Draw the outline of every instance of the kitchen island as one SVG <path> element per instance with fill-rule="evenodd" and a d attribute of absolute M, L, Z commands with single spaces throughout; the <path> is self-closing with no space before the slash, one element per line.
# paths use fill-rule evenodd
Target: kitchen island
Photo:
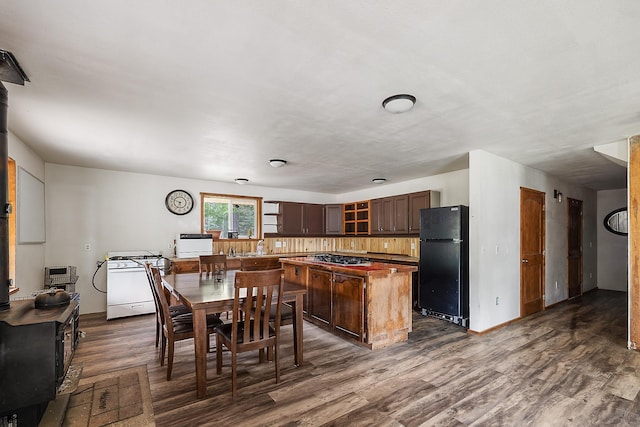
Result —
<path fill-rule="evenodd" d="M 303 308 L 305 319 L 339 336 L 353 340 L 357 343 L 372 349 L 380 348 L 398 342 L 406 341 L 412 328 L 411 299 L 411 285 L 412 273 L 417 270 L 417 266 L 378 262 L 352 257 L 347 264 L 342 264 L 317 256 L 281 258 L 285 280 L 305 286 L 307 293 Z"/>

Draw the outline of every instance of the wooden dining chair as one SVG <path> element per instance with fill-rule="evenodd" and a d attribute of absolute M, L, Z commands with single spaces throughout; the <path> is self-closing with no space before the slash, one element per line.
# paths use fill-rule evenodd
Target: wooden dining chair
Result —
<path fill-rule="evenodd" d="M 151 270 L 151 264 L 146 262 L 145 267 L 147 277 L 152 293 L 156 310 L 156 323 L 155 346 L 158 347 L 160 341 L 160 337 L 164 323 L 164 314 L 161 308 L 154 279 Z M 190 312 L 188 308 L 181 304 L 176 305 L 170 305 L 169 310 L 170 316 L 173 317 L 180 315 L 185 314 Z"/>
<path fill-rule="evenodd" d="M 234 287 L 234 299 L 232 315 L 232 322 L 221 325 L 215 328 L 216 338 L 216 374 L 221 374 L 222 368 L 223 346 L 227 347 L 231 354 L 232 386 L 232 395 L 235 399 L 237 392 L 237 358 L 239 353 L 264 349 L 273 350 L 276 380 L 277 384 L 280 378 L 279 365 L 279 353 L 280 309 L 282 301 L 282 290 L 281 271 L 277 270 L 249 271 L 241 271 L 236 273 Z M 269 317 L 263 314 L 269 312 L 272 305 L 276 307 L 275 323 L 271 324 Z M 261 363 L 265 360 L 262 350 L 259 354 Z"/>
<path fill-rule="evenodd" d="M 199 255 L 199 268 L 200 274 L 212 275 L 220 273 L 226 273 L 227 269 L 227 260 L 226 255 L 222 254 L 217 255 Z"/>
<path fill-rule="evenodd" d="M 151 267 L 151 272 L 158 295 L 159 302 L 164 316 L 164 322 L 162 331 L 161 350 L 161 366 L 163 366 L 165 354 L 168 346 L 167 363 L 167 380 L 171 379 L 173 363 L 175 342 L 182 340 L 194 338 L 193 318 L 191 313 L 174 316 L 170 315 L 168 302 L 170 293 L 168 289 L 163 285 L 159 270 L 155 267 Z M 207 317 L 207 330 L 209 334 L 214 333 L 214 328 L 222 323 L 218 315 L 210 314 Z"/>
<path fill-rule="evenodd" d="M 250 257 L 241 259 L 241 271 L 255 271 L 264 270 L 281 269 L 281 263 L 277 257 L 255 257 L 257 258 Z M 281 312 L 280 323 L 281 326 L 293 324 L 293 312 L 292 308 L 289 304 L 283 303 L 280 312 Z M 270 310 L 270 316 L 272 323 L 275 321 L 276 306 L 272 306 Z"/>

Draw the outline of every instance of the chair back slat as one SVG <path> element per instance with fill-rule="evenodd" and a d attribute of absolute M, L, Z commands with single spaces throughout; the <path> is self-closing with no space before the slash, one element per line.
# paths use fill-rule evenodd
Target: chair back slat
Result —
<path fill-rule="evenodd" d="M 215 274 L 219 272 L 227 272 L 227 260 L 226 255 L 222 254 L 222 255 L 217 254 L 215 255 L 199 255 L 199 270 L 201 274 L 204 273 L 207 275 Z"/>
<path fill-rule="evenodd" d="M 248 346 L 257 345 L 259 341 L 266 340 L 279 333 L 280 322 L 276 322 L 274 329 L 269 326 L 269 311 L 272 303 L 278 304 L 278 313 L 282 298 L 282 285 L 280 268 L 275 270 L 245 271 L 236 272 L 235 283 L 235 291 L 233 315 L 233 322 L 239 322 L 241 309 L 245 314 L 241 328 L 233 328 L 232 333 L 232 346 L 235 342 L 238 346 Z M 238 340 L 238 329 L 242 330 L 242 339 Z"/>
<path fill-rule="evenodd" d="M 153 274 L 151 264 L 149 263 L 145 263 L 145 270 L 151 289 L 154 300 L 155 308 L 156 306 L 156 311 L 164 323 L 164 317 L 165 315 L 162 309 L 161 304 L 159 300 L 158 290 L 156 285 L 156 281 Z"/>
<path fill-rule="evenodd" d="M 168 333 L 172 335 L 173 333 L 173 325 L 172 318 L 170 312 L 168 300 L 168 290 L 164 287 L 159 269 L 156 267 L 150 267 L 150 269 L 158 298 L 158 302 L 161 309 L 161 314 L 163 317 L 164 323 Z"/>

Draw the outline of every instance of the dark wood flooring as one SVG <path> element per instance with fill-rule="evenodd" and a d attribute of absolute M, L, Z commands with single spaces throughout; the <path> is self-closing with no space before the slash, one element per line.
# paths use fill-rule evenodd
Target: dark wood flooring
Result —
<path fill-rule="evenodd" d="M 283 327 L 280 385 L 275 383 L 272 363 L 258 364 L 258 354 L 247 353 L 239 356 L 239 395 L 235 401 L 231 399 L 230 358 L 226 352 L 223 373 L 218 377 L 215 372 L 215 353 L 209 355 L 208 399 L 197 400 L 195 394 L 193 343 L 189 340 L 178 343 L 172 380 L 165 381 L 166 369 L 159 366 L 158 352 L 154 344 L 154 315 L 107 321 L 103 314 L 81 316 L 80 329 L 87 334 L 80 342 L 74 361 L 84 363 L 83 378 L 112 370 L 147 364 L 157 426 L 218 426 L 222 425 L 249 426 L 285 425 L 289 426 L 354 425 L 399 426 L 438 425 L 448 426 L 479 425 L 515 426 L 612 425 L 640 425 L 640 352 L 626 350 L 627 293 L 597 290 L 482 336 L 469 335 L 461 327 L 414 313 L 414 329 L 407 342 L 376 351 L 367 350 L 336 337 L 306 322 L 304 332 L 304 367 L 293 367 L 292 327 Z"/>

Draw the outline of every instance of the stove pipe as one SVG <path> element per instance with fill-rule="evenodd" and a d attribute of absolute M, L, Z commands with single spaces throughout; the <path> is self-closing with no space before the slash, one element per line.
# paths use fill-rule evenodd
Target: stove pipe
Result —
<path fill-rule="evenodd" d="M 7 113 L 8 107 L 8 92 L 0 81 L 0 311 L 10 309 L 9 294 L 9 246 L 8 223 L 9 210 L 8 205 L 8 127 Z"/>

